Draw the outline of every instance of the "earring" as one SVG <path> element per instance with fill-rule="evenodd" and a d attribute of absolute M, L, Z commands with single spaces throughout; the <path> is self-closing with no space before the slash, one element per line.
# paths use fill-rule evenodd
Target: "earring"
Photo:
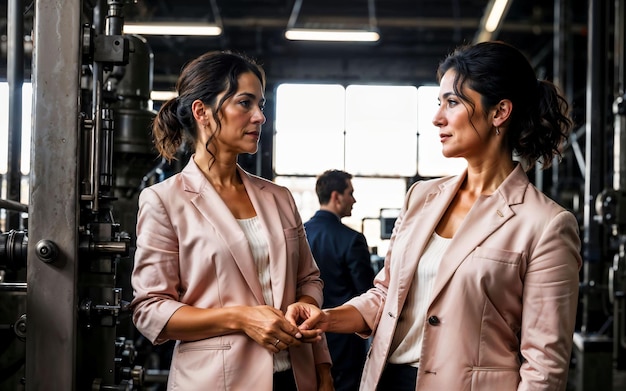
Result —
<path fill-rule="evenodd" d="M 500 131 L 498 127 L 497 126 L 495 131 L 497 136 L 498 135 L 499 136 L 500 135 Z"/>

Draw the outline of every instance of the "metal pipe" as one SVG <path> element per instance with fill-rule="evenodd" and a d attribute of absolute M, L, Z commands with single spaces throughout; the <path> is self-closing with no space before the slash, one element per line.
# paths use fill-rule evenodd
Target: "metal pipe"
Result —
<path fill-rule="evenodd" d="M 565 74 L 563 66 L 566 62 L 567 54 L 565 50 L 566 33 L 568 32 L 567 25 L 568 18 L 566 17 L 567 11 L 566 3 L 569 1 L 565 0 L 554 0 L 554 18 L 553 23 L 554 27 L 553 40 L 553 81 L 556 86 L 563 89 Z M 559 171 L 559 157 L 554 157 L 552 161 L 551 174 L 551 196 L 558 201 L 559 191 L 558 193 Z"/>
<path fill-rule="evenodd" d="M 92 117 L 93 121 L 91 129 L 90 162 L 91 202 L 91 209 L 94 214 L 99 211 L 100 173 L 101 148 L 102 126 L 102 109 L 103 69 L 102 63 L 94 61 L 92 65 L 93 72 L 92 77 Z M 103 14 L 101 9 L 102 1 L 99 1 L 97 5 L 94 9 L 94 17 L 95 35 L 103 34 L 104 23 L 102 23 Z"/>
<path fill-rule="evenodd" d="M 372 29 L 377 29 L 376 12 L 374 0 L 368 0 L 368 9 L 369 27 Z"/>
<path fill-rule="evenodd" d="M 15 201 L 0 199 L 0 209 L 5 208 L 3 209 L 23 212 L 28 212 L 28 205 L 23 204 Z"/>
<path fill-rule="evenodd" d="M 27 291 L 27 283 L 0 283 L 0 292 L 11 292 L 26 293 Z"/>
<path fill-rule="evenodd" d="M 614 159 L 613 164 L 614 173 L 613 186 L 615 190 L 626 190 L 626 160 L 623 155 L 626 151 L 626 115 L 619 111 L 623 111 L 624 101 L 624 43 L 625 36 L 623 23 L 624 23 L 624 0 L 615 0 L 615 12 L 614 54 L 613 58 L 614 64 L 614 89 L 613 93 L 615 99 L 613 112 L 614 118 L 614 147 L 613 145 Z M 621 102 L 622 108 L 619 110 L 619 102 Z"/>
<path fill-rule="evenodd" d="M 24 41 L 23 0 L 10 0 L 8 4 L 8 46 L 7 77 L 9 88 L 8 143 L 9 147 L 8 154 L 8 164 L 7 199 L 18 202 L 20 199 L 21 173 L 22 117 L 22 88 L 24 80 Z M 15 213 L 7 213 L 7 229 L 19 229 L 19 215 Z"/>
<path fill-rule="evenodd" d="M 597 175 L 604 170 L 604 154 L 607 125 L 605 118 L 607 111 L 607 104 L 604 91 L 606 77 L 604 63 L 607 57 L 607 42 L 605 34 L 606 19 L 604 2 L 590 1 L 588 14 L 589 28 L 587 54 L 588 61 L 586 101 L 585 184 L 584 191 L 585 201 L 584 210 L 583 257 L 585 261 L 583 265 L 582 297 L 583 309 L 581 316 L 581 330 L 584 334 L 589 332 L 589 323 L 594 317 L 590 315 L 594 303 L 600 302 L 598 292 L 594 292 L 595 287 L 603 280 L 602 272 L 603 250 L 606 236 L 602 226 L 598 223 L 601 218 L 595 208 L 596 199 L 601 193 L 604 187 L 604 175 Z"/>
<path fill-rule="evenodd" d="M 303 0 L 295 0 L 290 17 L 287 23 L 287 29 L 289 29 L 294 28 L 302 5 Z"/>

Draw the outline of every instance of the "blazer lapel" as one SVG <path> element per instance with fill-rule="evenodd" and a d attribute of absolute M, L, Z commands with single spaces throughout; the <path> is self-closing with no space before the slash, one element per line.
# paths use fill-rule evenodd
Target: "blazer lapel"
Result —
<path fill-rule="evenodd" d="M 249 175 L 239 167 L 239 172 L 246 189 L 259 218 L 261 226 L 268 240 L 269 252 L 269 263 L 274 306 L 276 308 L 281 308 L 283 298 L 282 294 L 285 290 L 285 277 L 287 273 L 287 261 L 285 258 L 286 251 L 283 228 L 276 201 L 272 193 L 264 190 L 264 183 L 259 181 L 255 182 L 251 181 Z"/>
<path fill-rule="evenodd" d="M 233 259 L 258 302 L 264 304 L 262 289 L 257 273 L 256 268 L 250 247 L 243 231 L 230 211 L 219 195 L 211 185 L 194 162 L 192 157 L 182 173 L 184 189 L 188 192 L 196 194 L 190 199 L 193 204 L 210 224 L 214 226 L 215 230 L 225 243 L 226 247 L 230 250 Z"/>
<path fill-rule="evenodd" d="M 448 249 L 444 255 L 437 275 L 434 289 L 431 299 L 431 305 L 450 280 L 459 266 L 481 243 L 515 214 L 510 205 L 521 203 L 526 188 L 529 182 L 525 173 L 519 164 L 516 168 L 491 196 L 482 196 L 478 198 L 453 238 Z"/>
<path fill-rule="evenodd" d="M 402 254 L 396 254 L 402 261 L 393 266 L 399 269 L 397 275 L 398 279 L 399 299 L 402 303 L 413 281 L 419 261 L 427 244 L 437 225 L 454 196 L 465 175 L 459 175 L 439 185 L 437 189 L 427 194 L 424 199 L 417 194 L 412 195 L 408 201 L 407 210 L 403 218 L 401 231 L 397 236 L 393 251 L 398 251 L 399 247 L 405 249 Z M 417 207 L 413 206 L 414 203 L 419 205 L 422 198 L 424 200 L 422 205 Z M 419 193 L 421 190 L 418 186 L 414 191 Z"/>

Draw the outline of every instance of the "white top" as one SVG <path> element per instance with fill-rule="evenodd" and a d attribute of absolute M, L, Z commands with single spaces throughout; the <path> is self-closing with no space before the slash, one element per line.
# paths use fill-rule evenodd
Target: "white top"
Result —
<path fill-rule="evenodd" d="M 452 239 L 445 238 L 433 233 L 418 264 L 417 272 L 415 274 L 399 319 L 391 346 L 391 354 L 388 361 L 395 364 L 407 364 L 417 367 L 419 362 L 421 351 L 426 314 L 434 287 L 437 273 L 443 255 L 447 249 Z"/>
<path fill-rule="evenodd" d="M 258 216 L 246 219 L 237 219 L 237 220 L 245 235 L 249 243 L 250 247 L 257 269 L 257 273 L 262 289 L 264 299 L 266 305 L 270 306 L 274 305 L 273 301 L 271 279 L 269 264 L 269 249 L 267 240 L 262 231 Z M 274 355 L 274 372 L 278 372 L 286 370 L 291 367 L 288 350 L 284 350 Z"/>

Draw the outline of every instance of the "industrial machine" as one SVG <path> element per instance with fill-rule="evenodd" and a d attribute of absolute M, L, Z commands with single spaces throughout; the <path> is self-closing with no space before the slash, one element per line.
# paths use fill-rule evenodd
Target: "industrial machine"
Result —
<path fill-rule="evenodd" d="M 154 182 L 165 167 L 151 147 L 150 124 L 155 113 L 148 105 L 152 84 L 153 55 L 145 38 L 123 34 L 124 12 L 135 3 L 131 0 L 49 0 L 32 2 L 34 16 L 32 46 L 33 113 L 28 205 L 18 202 L 22 175 L 19 171 L 20 87 L 24 79 L 23 15 L 26 8 L 23 0 L 9 0 L 9 19 L 10 148 L 6 199 L 0 199 L 6 222 L 0 237 L 0 390 L 135 390 L 165 383 L 168 375 L 149 346 L 144 345 L 130 322 L 129 304 L 133 293 L 129 283 L 134 245 L 137 198 L 140 189 Z M 571 187 L 557 186 L 568 179 L 555 174 L 551 195 L 579 212 L 584 262 L 581 274 L 579 318 L 572 358 L 572 390 L 611 390 L 614 370 L 626 371 L 626 155 L 626 110 L 624 34 L 625 0 L 603 1 L 589 0 L 586 124 L 572 135 L 566 148 L 575 158 L 570 171 L 581 176 Z M 563 47 L 566 36 L 561 34 L 554 47 Z M 555 55 L 555 61 L 564 69 L 563 58 Z"/>
<path fill-rule="evenodd" d="M 8 389 L 57 390 L 130 390 L 150 381 L 163 382 L 163 378 L 138 364 L 141 358 L 136 349 L 128 308 L 132 295 L 129 281 L 138 191 L 155 163 L 149 131 L 154 112 L 147 107 L 152 85 L 152 52 L 143 37 L 122 35 L 124 8 L 132 2 L 123 0 L 102 1 L 55 1 L 35 3 L 33 69 L 33 155 L 30 182 L 30 201 L 28 206 L 7 199 L 0 205 L 12 212 L 26 213 L 29 218 L 0 236 L 0 264 L 5 278 L 0 285 L 3 310 L 11 310 L 13 314 L 3 313 L 3 346 L 6 359 L 0 380 Z M 17 24 L 21 23 L 22 1 L 13 1 L 9 6 Z M 9 58 L 22 58 L 23 53 L 12 53 Z M 15 223 L 14 214 L 8 213 L 7 221 Z M 23 80 L 9 80 L 19 85 Z"/>

